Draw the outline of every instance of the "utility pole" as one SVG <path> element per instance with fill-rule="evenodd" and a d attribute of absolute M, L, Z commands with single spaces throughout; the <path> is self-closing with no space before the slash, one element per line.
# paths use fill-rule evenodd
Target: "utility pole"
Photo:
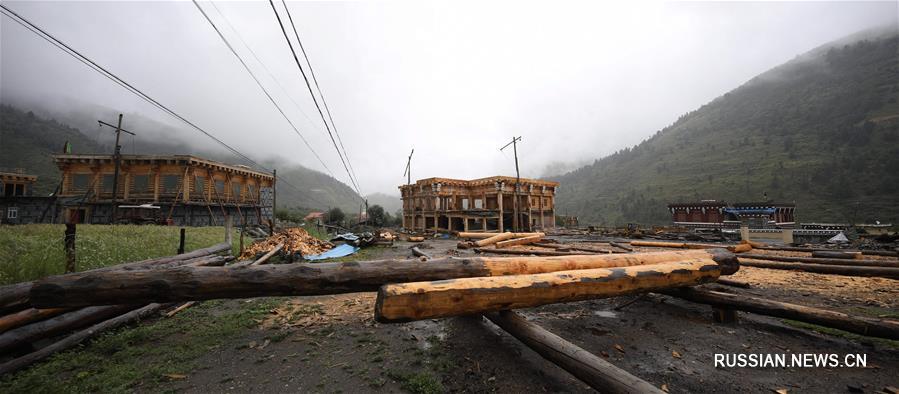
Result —
<path fill-rule="evenodd" d="M 513 227 L 514 231 L 519 232 L 520 230 L 520 220 L 521 222 L 519 204 L 519 192 L 520 176 L 518 159 L 517 154 L 517 142 L 522 140 L 520 136 L 518 137 L 513 137 L 511 142 L 500 148 L 500 152 L 512 144 L 514 154 L 516 173 L 516 180 L 514 192 L 513 211 Z"/>
<path fill-rule="evenodd" d="M 113 158 L 114 162 L 114 169 L 112 193 L 112 213 L 110 223 L 115 223 L 117 212 L 118 180 L 120 170 L 121 158 L 120 136 L 122 132 L 124 132 L 133 136 L 136 134 L 126 130 L 121 127 L 122 123 L 123 115 L 119 113 L 117 126 L 114 126 L 105 122 L 98 120 L 98 124 L 102 126 L 103 125 L 110 127 L 115 127 L 116 138 Z"/>
<path fill-rule="evenodd" d="M 407 165 L 406 167 L 403 175 L 407 175 L 407 185 L 411 184 L 411 158 L 414 152 L 414 148 L 412 148 L 412 149 L 409 156 L 407 160 Z"/>

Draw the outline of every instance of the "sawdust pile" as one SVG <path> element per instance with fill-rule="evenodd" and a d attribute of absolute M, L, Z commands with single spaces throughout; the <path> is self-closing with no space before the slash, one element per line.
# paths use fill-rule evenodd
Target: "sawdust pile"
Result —
<path fill-rule="evenodd" d="M 239 258 L 244 259 L 252 258 L 268 252 L 272 250 L 280 243 L 284 243 L 283 252 L 287 254 L 294 254 L 298 252 L 304 256 L 309 255 L 316 255 L 331 249 L 335 246 L 329 242 L 321 240 L 310 235 L 306 230 L 298 228 L 289 228 L 278 232 L 264 240 L 258 241 L 246 248 Z"/>

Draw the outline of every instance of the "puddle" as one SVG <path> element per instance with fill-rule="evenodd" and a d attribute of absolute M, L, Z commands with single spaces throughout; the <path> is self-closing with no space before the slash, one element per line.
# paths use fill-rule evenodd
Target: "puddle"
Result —
<path fill-rule="evenodd" d="M 594 311 L 594 314 L 601 317 L 612 318 L 616 318 L 618 314 L 616 312 L 612 311 Z"/>

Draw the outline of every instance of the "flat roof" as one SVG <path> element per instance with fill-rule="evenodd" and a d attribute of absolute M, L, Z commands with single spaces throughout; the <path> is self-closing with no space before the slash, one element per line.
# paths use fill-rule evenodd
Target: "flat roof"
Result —
<path fill-rule="evenodd" d="M 504 182 L 508 184 L 515 184 L 516 177 L 506 176 L 492 176 L 490 177 L 481 178 L 470 180 L 465 180 L 448 178 L 434 177 L 417 180 L 413 185 L 401 185 L 400 188 L 409 187 L 415 185 L 427 185 L 437 183 L 450 185 L 471 186 L 485 185 L 497 182 Z M 559 182 L 525 178 L 520 178 L 520 183 L 525 184 L 531 184 L 539 186 L 555 187 L 559 186 Z"/>
<path fill-rule="evenodd" d="M 268 173 L 257 171 L 243 165 L 231 165 L 190 155 L 126 155 L 122 154 L 122 162 L 136 162 L 153 163 L 164 162 L 172 164 L 192 165 L 216 168 L 225 171 L 265 178 L 273 179 L 273 175 Z M 110 154 L 58 154 L 52 156 L 57 164 L 72 163 L 111 162 L 114 156 Z"/>
<path fill-rule="evenodd" d="M 30 182 L 34 182 L 37 180 L 37 176 L 28 174 L 13 172 L 0 172 L 0 179 L 22 181 Z"/>

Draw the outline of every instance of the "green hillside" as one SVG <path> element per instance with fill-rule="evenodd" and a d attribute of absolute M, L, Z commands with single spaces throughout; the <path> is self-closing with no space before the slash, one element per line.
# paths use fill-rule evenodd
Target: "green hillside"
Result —
<path fill-rule="evenodd" d="M 825 45 L 756 77 L 736 89 L 681 117 L 674 123 L 633 148 L 625 149 L 554 179 L 561 182 L 557 200 L 558 212 L 579 215 L 582 223 L 619 224 L 627 222 L 664 223 L 671 221 L 665 205 L 670 202 L 703 199 L 723 199 L 729 202 L 761 200 L 766 192 L 770 199 L 797 203 L 797 221 L 899 221 L 899 54 L 899 37 L 894 32 L 890 35 L 844 44 Z"/>
<path fill-rule="evenodd" d="M 49 194 L 55 189 L 59 181 L 59 172 L 49 155 L 61 152 L 67 140 L 73 145 L 72 153 L 112 153 L 112 147 L 99 144 L 75 128 L 52 119 L 46 118 L 6 105 L 0 105 L 0 168 L 12 169 L 23 168 L 27 173 L 39 176 L 35 194 Z M 285 181 L 277 189 L 278 207 L 301 207 L 313 209 L 324 209 L 335 206 L 353 212 L 357 210 L 361 200 L 351 188 L 327 175 L 293 164 L 268 162 L 269 166 L 277 168 L 279 177 Z M 136 154 L 190 154 L 230 163 L 227 155 L 183 145 L 141 141 L 135 149 Z M 125 149 L 128 154 L 132 149 Z"/>

